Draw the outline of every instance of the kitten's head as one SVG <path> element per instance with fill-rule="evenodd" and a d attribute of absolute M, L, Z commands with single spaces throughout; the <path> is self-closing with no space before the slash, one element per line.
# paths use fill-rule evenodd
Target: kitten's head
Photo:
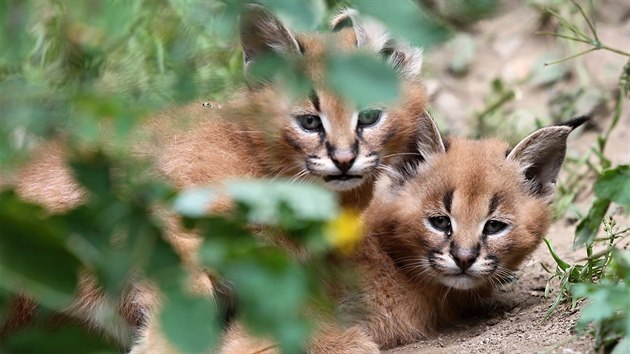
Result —
<path fill-rule="evenodd" d="M 421 50 L 393 41 L 380 24 L 367 18 L 362 18 L 353 10 L 346 10 L 333 19 L 331 33 L 294 34 L 274 15 L 260 6 L 250 6 L 242 18 L 240 31 L 245 63 L 246 76 L 255 62 L 267 54 L 278 54 L 298 60 L 305 74 L 313 84 L 314 89 L 305 97 L 296 100 L 286 87 L 277 82 L 255 83 L 243 98 L 250 113 L 246 115 L 268 135 L 271 160 L 266 162 L 279 174 L 321 180 L 332 190 L 345 191 L 359 187 L 372 177 L 380 164 L 393 162 L 403 154 L 413 149 L 418 131 L 417 118 L 424 114 L 426 107 L 426 93 L 418 78 L 422 62 Z M 325 75 L 325 59 L 332 53 L 348 53 L 365 52 L 384 59 L 398 71 L 401 84 L 401 95 L 395 103 L 385 105 L 378 101 L 369 107 L 358 107 L 345 100 L 328 87 Z"/>
<path fill-rule="evenodd" d="M 398 166 L 377 182 L 377 193 L 365 215 L 373 234 L 398 267 L 413 280 L 424 281 L 428 279 L 456 289 L 471 289 L 496 284 L 510 274 L 539 244 L 550 224 L 550 213 L 548 205 L 553 196 L 555 182 L 565 155 L 567 137 L 574 128 L 584 122 L 584 117 L 564 124 L 542 128 L 531 134 L 512 149 L 505 143 L 494 139 L 475 141 L 453 138 L 445 146 L 432 120 L 425 119 L 426 134 L 419 140 L 419 150 L 424 160 L 412 166 Z"/>

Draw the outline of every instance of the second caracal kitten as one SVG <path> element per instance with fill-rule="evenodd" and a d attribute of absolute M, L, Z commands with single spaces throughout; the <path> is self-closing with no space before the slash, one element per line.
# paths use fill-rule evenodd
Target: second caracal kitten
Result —
<path fill-rule="evenodd" d="M 552 220 L 549 205 L 554 193 L 556 179 L 565 156 L 567 138 L 571 131 L 583 123 L 587 118 L 579 118 L 559 125 L 542 128 L 529 135 L 512 149 L 504 142 L 493 139 L 474 141 L 453 137 L 445 145 L 432 119 L 427 118 L 423 125 L 425 133 L 418 142 L 419 157 L 394 167 L 377 182 L 375 196 L 363 215 L 367 231 L 361 245 L 351 261 L 360 276 L 359 285 L 340 299 L 338 310 L 350 326 L 346 331 L 317 331 L 308 348 L 309 353 L 329 354 L 344 353 L 373 353 L 426 338 L 440 328 L 453 323 L 467 314 L 482 311 L 480 298 L 491 297 L 493 288 L 516 270 L 523 260 L 538 247 Z M 228 331 L 223 348 L 223 353 L 254 352 L 271 343 L 252 340 L 238 325 Z"/>

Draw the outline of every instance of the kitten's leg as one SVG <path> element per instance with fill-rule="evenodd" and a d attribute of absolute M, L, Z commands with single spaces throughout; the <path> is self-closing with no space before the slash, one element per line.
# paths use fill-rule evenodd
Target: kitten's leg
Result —
<path fill-rule="evenodd" d="M 358 325 L 345 330 L 335 327 L 329 327 L 324 331 L 316 333 L 314 339 L 308 346 L 307 353 L 312 354 L 374 354 L 380 352 L 377 344 Z M 220 352 L 222 354 L 279 354 L 280 352 L 278 345 L 271 341 L 266 339 L 260 339 L 250 335 L 242 325 L 238 324 L 233 324 L 225 334 Z"/>
<path fill-rule="evenodd" d="M 369 335 L 359 326 L 356 325 L 347 329 L 343 330 L 334 327 L 325 329 L 320 333 L 316 335 L 309 347 L 308 353 L 315 354 L 369 354 L 380 353 L 379 347 Z"/>

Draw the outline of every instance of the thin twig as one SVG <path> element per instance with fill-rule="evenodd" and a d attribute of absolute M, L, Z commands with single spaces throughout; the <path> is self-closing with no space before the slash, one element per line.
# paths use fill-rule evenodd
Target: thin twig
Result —
<path fill-rule="evenodd" d="M 606 50 L 622 55 L 629 57 L 630 57 L 630 53 L 614 48 L 609 47 L 604 45 L 600 45 L 600 48 Z"/>
<path fill-rule="evenodd" d="M 561 63 L 575 58 L 586 54 L 595 51 L 599 49 L 597 48 L 591 48 L 589 49 L 584 51 L 556 61 L 550 62 L 544 64 L 545 66 L 550 65 Z"/>
<path fill-rule="evenodd" d="M 593 43 L 592 41 L 574 37 L 569 36 L 561 34 L 556 32 L 546 31 L 538 31 L 540 32 L 536 32 L 536 34 L 543 35 L 549 35 L 557 37 L 575 41 L 584 43 L 592 45 Z"/>
<path fill-rule="evenodd" d="M 585 13 L 581 6 L 574 0 L 571 0 L 571 1 L 578 9 L 587 23 L 595 39 L 595 41 L 599 42 L 599 39 L 596 31 L 593 24 Z"/>
<path fill-rule="evenodd" d="M 581 36 L 582 37 L 587 40 L 593 40 L 581 31 L 574 25 L 570 23 L 560 15 L 551 9 L 546 10 L 554 16 L 559 19 L 562 24 L 568 29 L 570 30 L 577 35 Z"/>

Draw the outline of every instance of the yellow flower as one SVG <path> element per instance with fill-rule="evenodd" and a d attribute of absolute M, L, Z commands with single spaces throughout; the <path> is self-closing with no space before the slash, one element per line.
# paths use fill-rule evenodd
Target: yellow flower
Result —
<path fill-rule="evenodd" d="M 363 236 L 363 224 L 359 212 L 354 209 L 343 209 L 341 213 L 334 219 L 328 222 L 325 228 L 325 235 L 326 239 L 331 245 L 342 253 L 346 255 L 352 254 Z"/>

